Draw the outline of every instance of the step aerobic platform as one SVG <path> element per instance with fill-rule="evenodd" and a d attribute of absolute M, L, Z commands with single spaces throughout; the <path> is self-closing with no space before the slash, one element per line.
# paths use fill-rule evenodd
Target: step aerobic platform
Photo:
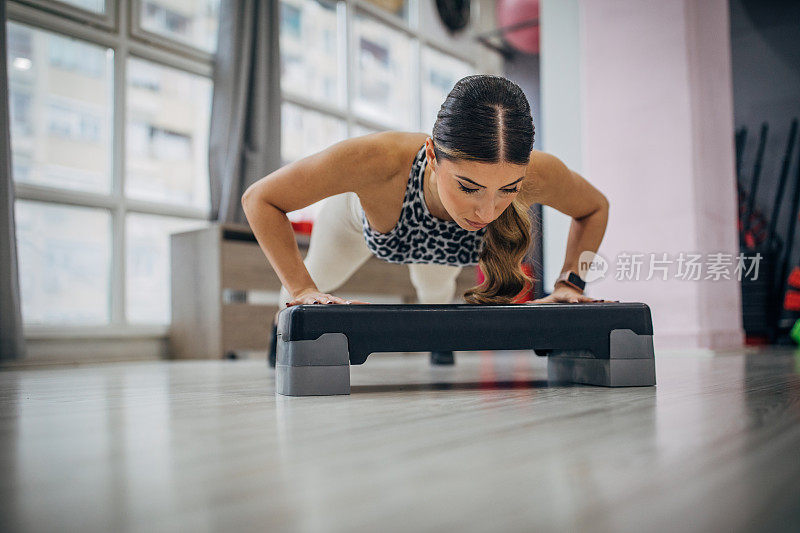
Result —
<path fill-rule="evenodd" d="M 582 303 L 509 304 L 505 305 L 443 304 L 307 304 L 292 306 L 279 313 L 277 328 L 276 373 L 276 393 L 292 396 L 350 394 L 350 365 L 362 365 L 373 352 L 390 352 L 508 350 L 531 350 L 540 356 L 548 356 L 548 381 L 616 387 L 656 385 L 651 313 L 647 304 L 631 302 L 588 302 Z"/>

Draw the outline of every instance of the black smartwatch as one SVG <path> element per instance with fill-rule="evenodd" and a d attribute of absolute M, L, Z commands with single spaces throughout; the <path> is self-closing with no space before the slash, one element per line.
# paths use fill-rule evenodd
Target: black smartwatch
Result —
<path fill-rule="evenodd" d="M 560 282 L 563 282 L 568 285 L 582 292 L 584 291 L 585 285 L 585 281 L 582 280 L 579 275 L 572 271 L 566 271 L 561 273 L 554 284 L 554 285 Z"/>

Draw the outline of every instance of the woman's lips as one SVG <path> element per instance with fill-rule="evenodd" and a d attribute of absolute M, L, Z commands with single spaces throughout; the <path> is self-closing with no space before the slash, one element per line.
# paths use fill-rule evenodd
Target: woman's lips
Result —
<path fill-rule="evenodd" d="M 487 225 L 488 224 L 478 224 L 468 219 L 465 219 L 469 224 L 476 228 L 481 228 Z"/>

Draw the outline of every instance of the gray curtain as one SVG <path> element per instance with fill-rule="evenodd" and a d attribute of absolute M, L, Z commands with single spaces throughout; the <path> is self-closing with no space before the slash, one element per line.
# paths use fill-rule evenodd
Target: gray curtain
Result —
<path fill-rule="evenodd" d="M 22 327 L 15 233 L 14 210 L 14 186 L 12 178 L 11 148 L 10 143 L 9 96 L 7 69 L 6 2 L 0 2 L 0 168 L 0 323 L 0 360 L 23 358 L 25 349 Z"/>
<path fill-rule="evenodd" d="M 218 44 L 214 70 L 214 86 L 210 128 L 209 165 L 211 208 L 211 219 L 220 222 L 247 223 L 241 207 L 241 195 L 249 185 L 280 167 L 281 102 L 279 36 L 279 0 L 224 0 L 220 6 Z"/>

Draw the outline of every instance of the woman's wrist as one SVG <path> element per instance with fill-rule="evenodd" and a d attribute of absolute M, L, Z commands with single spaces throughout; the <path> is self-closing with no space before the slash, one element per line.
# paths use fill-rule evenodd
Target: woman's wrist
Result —
<path fill-rule="evenodd" d="M 318 288 L 314 286 L 315 287 L 308 287 L 295 292 L 295 293 L 290 296 L 294 299 L 298 298 L 307 293 L 312 292 L 321 292 Z"/>
<path fill-rule="evenodd" d="M 579 294 L 583 294 L 585 292 L 582 290 L 577 288 L 570 284 L 561 280 L 559 280 L 554 283 L 554 291 L 558 289 L 566 289 L 572 292 Z"/>

